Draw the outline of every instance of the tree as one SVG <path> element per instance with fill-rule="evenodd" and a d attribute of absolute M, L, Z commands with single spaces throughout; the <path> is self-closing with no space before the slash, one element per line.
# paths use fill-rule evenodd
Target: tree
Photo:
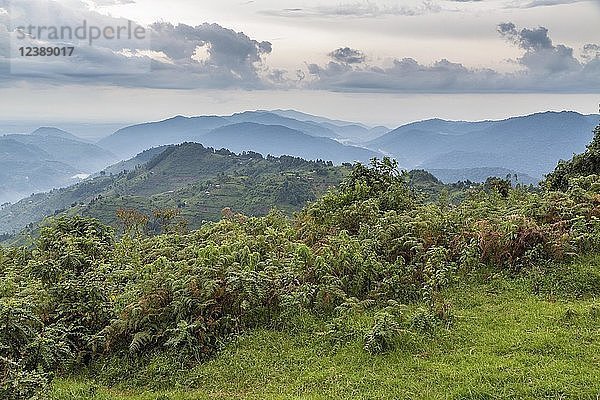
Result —
<path fill-rule="evenodd" d="M 133 209 L 119 209 L 116 213 L 117 218 L 118 218 L 123 226 L 123 229 L 126 234 L 133 236 L 139 236 L 146 231 L 147 225 L 149 221 L 149 217 L 145 214 Z"/>
<path fill-rule="evenodd" d="M 576 155 L 569 161 L 560 161 L 554 171 L 547 176 L 544 183 L 548 189 L 564 191 L 568 189 L 569 185 L 569 179 L 579 177 L 593 175 L 600 175 L 600 124 L 594 129 L 594 137 L 584 153 Z"/>
<path fill-rule="evenodd" d="M 497 192 L 501 197 L 507 198 L 510 192 L 512 185 L 510 180 L 510 176 L 508 174 L 507 179 L 503 179 L 496 177 L 492 177 L 488 178 L 484 184 L 484 187 L 489 190 L 493 190 Z"/>

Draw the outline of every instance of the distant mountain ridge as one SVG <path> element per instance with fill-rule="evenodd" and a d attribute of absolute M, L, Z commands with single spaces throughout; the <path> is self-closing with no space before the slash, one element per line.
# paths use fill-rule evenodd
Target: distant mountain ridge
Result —
<path fill-rule="evenodd" d="M 117 154 L 123 158 L 128 158 L 151 147 L 188 142 L 204 143 L 217 148 L 223 147 L 227 148 L 231 141 L 231 137 L 221 143 L 212 131 L 229 126 L 237 126 L 238 143 L 245 143 L 245 149 L 234 148 L 238 151 L 254 151 L 267 154 L 265 148 L 270 146 L 269 143 L 251 142 L 244 137 L 244 131 L 239 128 L 245 127 L 252 127 L 252 134 L 256 140 L 256 126 L 278 126 L 288 128 L 287 130 L 281 129 L 278 140 L 279 146 L 275 153 L 295 155 L 295 139 L 298 132 L 313 138 L 324 138 L 341 143 L 350 139 L 346 134 L 351 131 L 356 135 L 374 135 L 368 128 L 350 123 L 338 125 L 320 117 L 321 122 L 309 120 L 300 120 L 268 111 L 248 111 L 227 116 L 208 116 L 188 117 L 178 116 L 166 120 L 130 126 L 120 130 L 98 142 L 99 145 Z M 351 155 L 345 156 L 345 148 L 339 147 L 339 154 L 334 158 L 341 161 L 354 161 Z M 320 151 L 319 147 L 322 141 L 315 141 L 308 138 L 308 143 L 314 143 L 312 149 L 316 154 Z M 303 156 L 308 159 L 320 158 L 304 151 Z M 387 131 L 387 128 L 376 128 L 375 132 Z M 372 156 L 380 155 L 377 151 L 369 150 Z M 351 149 L 347 152 L 354 155 L 357 150 Z M 272 133 L 272 128 L 264 129 Z M 286 138 L 286 134 L 291 134 L 290 138 Z M 249 123 L 256 125 L 239 125 Z M 211 143 L 206 143 L 208 137 Z M 226 131 L 231 134 L 231 129 Z"/>
<path fill-rule="evenodd" d="M 56 128 L 40 128 L 29 134 L 15 134 L 0 136 L 0 203 L 11 202 L 27 196 L 34 193 L 70 185 L 79 181 L 84 177 L 105 167 L 117 161 L 117 157 L 108 151 L 94 144 L 81 141 L 74 135 Z"/>
<path fill-rule="evenodd" d="M 312 115 L 292 110 L 274 110 L 269 112 L 286 117 L 308 122 L 318 123 L 330 129 L 338 134 L 342 140 L 346 139 L 358 143 L 363 143 L 376 138 L 392 130 L 382 125 L 370 127 L 361 123 L 342 121 Z"/>
<path fill-rule="evenodd" d="M 251 151 L 263 154 L 290 155 L 314 160 L 319 159 L 339 163 L 359 161 L 365 163 L 371 158 L 387 156 L 396 158 L 404 169 L 427 169 L 447 178 L 460 176 L 473 181 L 481 180 L 484 173 L 513 173 L 535 182 L 551 171 L 560 159 L 568 159 L 574 154 L 584 150 L 600 117 L 596 115 L 584 115 L 574 112 L 546 112 L 494 121 L 448 121 L 437 118 L 410 123 L 391 130 L 383 126 L 371 127 L 364 124 L 337 120 L 308 114 L 299 111 L 278 109 L 270 111 L 247 111 L 225 116 L 212 115 L 193 117 L 178 116 L 161 121 L 133 125 L 118 130 L 95 144 L 82 140 L 72 133 L 54 127 L 42 127 L 29 134 L 13 134 L 0 137 L 0 203 L 17 200 L 32 193 L 69 185 L 112 164 L 114 168 L 130 168 L 129 158 L 144 151 L 187 142 L 199 143 L 216 148 L 228 148 L 238 152 Z M 155 154 L 155 150 L 145 154 L 148 158 Z"/>
<path fill-rule="evenodd" d="M 82 141 L 80 138 L 64 130 L 52 127 L 41 127 L 32 132 L 31 135 L 36 136 L 46 136 L 66 139 L 78 141 Z"/>
<path fill-rule="evenodd" d="M 356 161 L 368 163 L 370 159 L 382 155 L 373 151 L 359 147 L 347 146 L 326 137 L 314 137 L 297 130 L 279 125 L 265 125 L 248 122 L 226 126 L 216 129 L 207 134 L 202 140 L 205 145 L 217 148 L 226 148 L 231 151 L 238 152 L 250 150 L 275 156 L 288 155 L 310 160 L 319 160 L 332 161 L 337 164 Z"/>
<path fill-rule="evenodd" d="M 539 180 L 554 168 L 558 160 L 571 158 L 572 154 L 582 152 L 591 139 L 593 129 L 598 123 L 600 115 L 584 115 L 574 112 L 563 111 L 539 113 L 497 121 L 466 122 L 462 121 L 446 121 L 438 119 L 427 120 L 405 125 L 367 143 L 367 147 L 383 152 L 397 159 L 404 168 L 445 169 L 503 168 L 527 174 Z"/>
<path fill-rule="evenodd" d="M 95 144 L 66 138 L 60 136 L 22 135 L 6 135 L 4 138 L 15 140 L 24 144 L 35 146 L 41 149 L 48 155 L 49 159 L 66 163 L 70 165 L 84 173 L 93 173 L 119 160 L 113 153 Z"/>
<path fill-rule="evenodd" d="M 397 159 L 404 169 L 441 169 L 481 171 L 486 169 L 510 170 L 539 180 L 553 169 L 558 160 L 570 158 L 573 153 L 582 152 L 592 135 L 592 131 L 599 119 L 599 115 L 584 115 L 571 111 L 539 113 L 494 121 L 449 121 L 436 118 L 407 124 L 390 131 L 384 127 L 371 128 L 363 124 L 333 120 L 292 110 L 275 110 L 271 111 L 248 111 L 227 116 L 174 117 L 168 120 L 126 127 L 98 143 L 125 158 L 152 147 L 182 143 L 187 141 L 201 143 L 217 148 L 223 147 L 238 151 L 254 151 L 265 154 L 288 154 L 310 159 L 330 159 L 337 163 L 367 160 L 372 157 L 390 156 Z M 337 142 L 345 146 L 340 147 L 319 138 Z M 300 144 L 298 133 L 305 135 Z M 277 133 L 272 126 L 279 126 Z"/>

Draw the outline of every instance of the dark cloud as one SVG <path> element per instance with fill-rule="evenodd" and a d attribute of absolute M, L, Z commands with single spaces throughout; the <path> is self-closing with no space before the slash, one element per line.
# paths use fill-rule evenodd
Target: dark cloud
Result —
<path fill-rule="evenodd" d="M 347 47 L 344 48 L 339 48 L 330 53 L 329 52 L 329 56 L 336 61 L 349 64 L 354 64 L 363 63 L 366 58 L 364 54 L 360 51 Z"/>
<path fill-rule="evenodd" d="M 261 80 L 258 74 L 257 64 L 261 62 L 264 56 L 272 52 L 272 44 L 265 41 L 260 42 L 252 39 L 243 33 L 224 28 L 217 24 L 205 24 L 194 27 L 182 24 L 176 25 L 165 23 L 156 23 L 151 26 L 152 32 L 152 50 L 161 51 L 177 65 L 192 74 L 207 75 L 226 86 L 237 84 L 241 86 L 261 87 Z M 205 47 L 209 57 L 200 62 L 192 58 L 199 47 Z"/>
<path fill-rule="evenodd" d="M 35 79 L 56 84 L 75 83 L 106 84 L 161 88 L 237 88 L 258 89 L 268 87 L 272 81 L 263 78 L 263 74 L 268 75 L 263 59 L 273 51 L 271 42 L 254 40 L 243 33 L 234 31 L 215 24 L 206 24 L 191 26 L 183 24 L 156 23 L 146 28 L 145 40 L 139 41 L 97 40 L 92 47 L 84 43 L 78 43 L 73 57 L 55 57 L 41 61 L 34 58 L 11 57 L 9 48 L 0 46 L 0 63 L 5 66 L 0 74 L 6 76 L 6 81 L 31 80 Z M 7 37 L 13 36 L 13 42 L 22 45 L 56 45 L 44 38 L 27 38 L 18 42 L 14 40 L 16 33 L 8 27 L 23 25 L 79 26 L 84 19 L 90 25 L 102 27 L 127 25 L 129 21 L 92 12 L 82 1 L 77 8 L 68 8 L 59 3 L 40 0 L 30 0 L 10 9 L 12 18 L 0 16 L 0 35 L 3 30 Z M 8 0 L 0 0 L 1 8 Z M 9 74 L 10 59 L 13 74 Z M 10 43 L 8 38 L 1 43 Z"/>
<path fill-rule="evenodd" d="M 541 27 L 531 29 L 523 28 L 522 30 L 518 31 L 514 23 L 502 23 L 498 25 L 498 32 L 506 38 L 512 41 L 520 47 L 528 51 L 534 50 L 549 49 L 553 48 L 552 40 L 548 37 L 548 29 Z"/>
<path fill-rule="evenodd" d="M 489 69 L 475 69 L 443 59 L 430 65 L 424 65 L 411 58 L 396 59 L 388 66 L 374 66 L 363 63 L 354 65 L 335 59 L 324 66 L 313 64 L 308 65 L 308 71 L 312 78 L 308 83 L 309 87 L 339 91 L 390 92 L 467 93 L 488 92 L 577 92 L 594 93 L 600 91 L 600 46 L 590 43 L 583 48 L 581 61 L 575 58 L 573 49 L 561 44 L 554 44 L 548 34 L 548 30 L 544 27 L 519 29 L 511 22 L 498 25 L 498 31 L 503 37 L 523 50 L 524 54 L 515 61 L 523 70 L 513 73 L 502 73 Z"/>

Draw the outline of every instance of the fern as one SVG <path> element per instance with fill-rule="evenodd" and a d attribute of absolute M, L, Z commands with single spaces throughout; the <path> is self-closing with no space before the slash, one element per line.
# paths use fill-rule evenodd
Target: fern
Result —
<path fill-rule="evenodd" d="M 130 353 L 134 354 L 139 353 L 151 342 L 153 337 L 152 333 L 143 331 L 144 332 L 138 332 L 134 334 L 130 344 L 129 345 L 129 349 Z"/>

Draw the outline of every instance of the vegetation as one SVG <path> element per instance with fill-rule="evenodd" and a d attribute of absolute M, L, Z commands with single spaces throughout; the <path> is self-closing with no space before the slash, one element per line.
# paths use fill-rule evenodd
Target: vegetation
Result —
<path fill-rule="evenodd" d="M 495 178 L 483 185 L 465 188 L 460 202 L 442 191 L 429 202 L 394 161 L 384 158 L 367 167 L 357 164 L 340 185 L 306 206 L 292 218 L 276 210 L 263 217 L 249 217 L 226 208 L 219 222 L 210 222 L 191 232 L 181 227 L 179 210 L 157 210 L 152 216 L 136 210 L 120 209 L 121 234 L 92 218 L 62 215 L 46 224 L 33 247 L 0 249 L 0 397 L 8 399 L 42 398 L 50 393 L 56 398 L 207 398 L 214 397 L 415 398 L 593 398 L 600 392 L 597 372 L 599 309 L 594 299 L 600 292 L 600 260 L 594 255 L 600 247 L 600 176 L 573 176 L 565 191 L 532 191 Z M 160 226 L 159 235 L 148 235 L 145 227 L 153 221 Z M 413 174 L 422 182 L 432 179 L 425 175 Z M 265 159 L 249 154 L 259 166 Z"/>
<path fill-rule="evenodd" d="M 330 162 L 304 160 L 289 156 L 273 157 L 250 152 L 235 154 L 226 150 L 216 150 L 192 143 L 176 146 L 167 146 L 146 151 L 129 161 L 117 164 L 92 179 L 70 187 L 34 195 L 13 205 L 8 204 L 0 210 L 0 232 L 5 231 L 10 234 L 0 236 L 0 240 L 13 245 L 27 245 L 31 243 L 30 237 L 38 236 L 40 223 L 46 216 L 83 216 L 95 218 L 108 225 L 118 229 L 120 222 L 116 212 L 120 209 L 134 209 L 149 216 L 149 223 L 146 229 L 149 233 L 160 233 L 159 224 L 150 217 L 157 210 L 177 210 L 181 220 L 187 221 L 188 228 L 195 229 L 207 221 L 219 221 L 223 208 L 229 208 L 249 216 L 266 215 L 271 209 L 276 208 L 291 216 L 293 212 L 298 211 L 309 201 L 313 201 L 341 182 L 352 170 L 352 165 L 333 166 Z M 426 171 L 411 171 L 410 184 L 434 200 L 441 191 L 447 191 L 452 199 L 461 198 L 464 185 L 444 185 Z"/>
<path fill-rule="evenodd" d="M 439 326 L 432 332 L 398 333 L 393 349 L 375 356 L 365 351 L 362 333 L 374 323 L 373 312 L 355 314 L 346 318 L 357 334 L 337 344 L 326 335 L 326 323 L 308 318 L 299 321 L 292 330 L 259 329 L 248 333 L 228 345 L 213 359 L 189 368 L 163 355 L 143 365 L 133 374 L 119 375 L 121 364 L 105 362 L 103 372 L 91 377 L 76 377 L 56 380 L 52 394 L 59 400 L 85 399 L 108 400 L 116 399 L 139 400 L 171 399 L 180 400 L 225 398 L 264 399 L 490 399 L 498 398 L 509 399 L 594 399 L 600 390 L 597 356 L 600 349 L 595 335 L 600 327 L 597 312 L 599 259 L 588 258 L 573 266 L 573 273 L 584 275 L 591 266 L 596 270 L 596 278 L 579 282 L 586 293 L 585 298 L 576 298 L 566 292 L 533 294 L 530 280 L 504 277 L 500 274 L 478 282 L 462 283 L 445 292 L 446 299 L 452 304 L 454 317 L 452 327 Z M 405 309 L 404 326 L 408 328 L 411 314 L 417 315 L 418 305 Z M 595 288 L 587 288 L 588 283 L 595 283 Z"/>
<path fill-rule="evenodd" d="M 38 223 L 49 215 L 80 215 L 98 219 L 106 224 L 117 226 L 116 211 L 121 208 L 134 208 L 149 215 L 156 209 L 177 208 L 189 223 L 190 228 L 197 228 L 205 221 L 220 220 L 222 208 L 230 207 L 247 215 L 265 215 L 272 208 L 276 207 L 289 213 L 299 210 L 306 201 L 315 199 L 340 182 L 351 169 L 346 167 L 337 167 L 322 161 L 308 161 L 289 156 L 273 157 L 250 152 L 235 154 L 226 150 L 216 150 L 193 143 L 186 143 L 181 145 L 148 150 L 129 162 L 121 163 L 92 179 L 70 187 L 32 196 L 0 210 L 0 232 L 16 234 L 26 227 L 32 232 L 36 231 Z"/>
<path fill-rule="evenodd" d="M 576 177 L 594 175 L 600 175 L 600 125 L 594 130 L 594 137 L 584 153 L 576 155 L 569 161 L 560 161 L 555 170 L 547 176 L 546 183 L 549 188 L 555 190 L 566 190 L 569 186 L 569 180 Z"/>

